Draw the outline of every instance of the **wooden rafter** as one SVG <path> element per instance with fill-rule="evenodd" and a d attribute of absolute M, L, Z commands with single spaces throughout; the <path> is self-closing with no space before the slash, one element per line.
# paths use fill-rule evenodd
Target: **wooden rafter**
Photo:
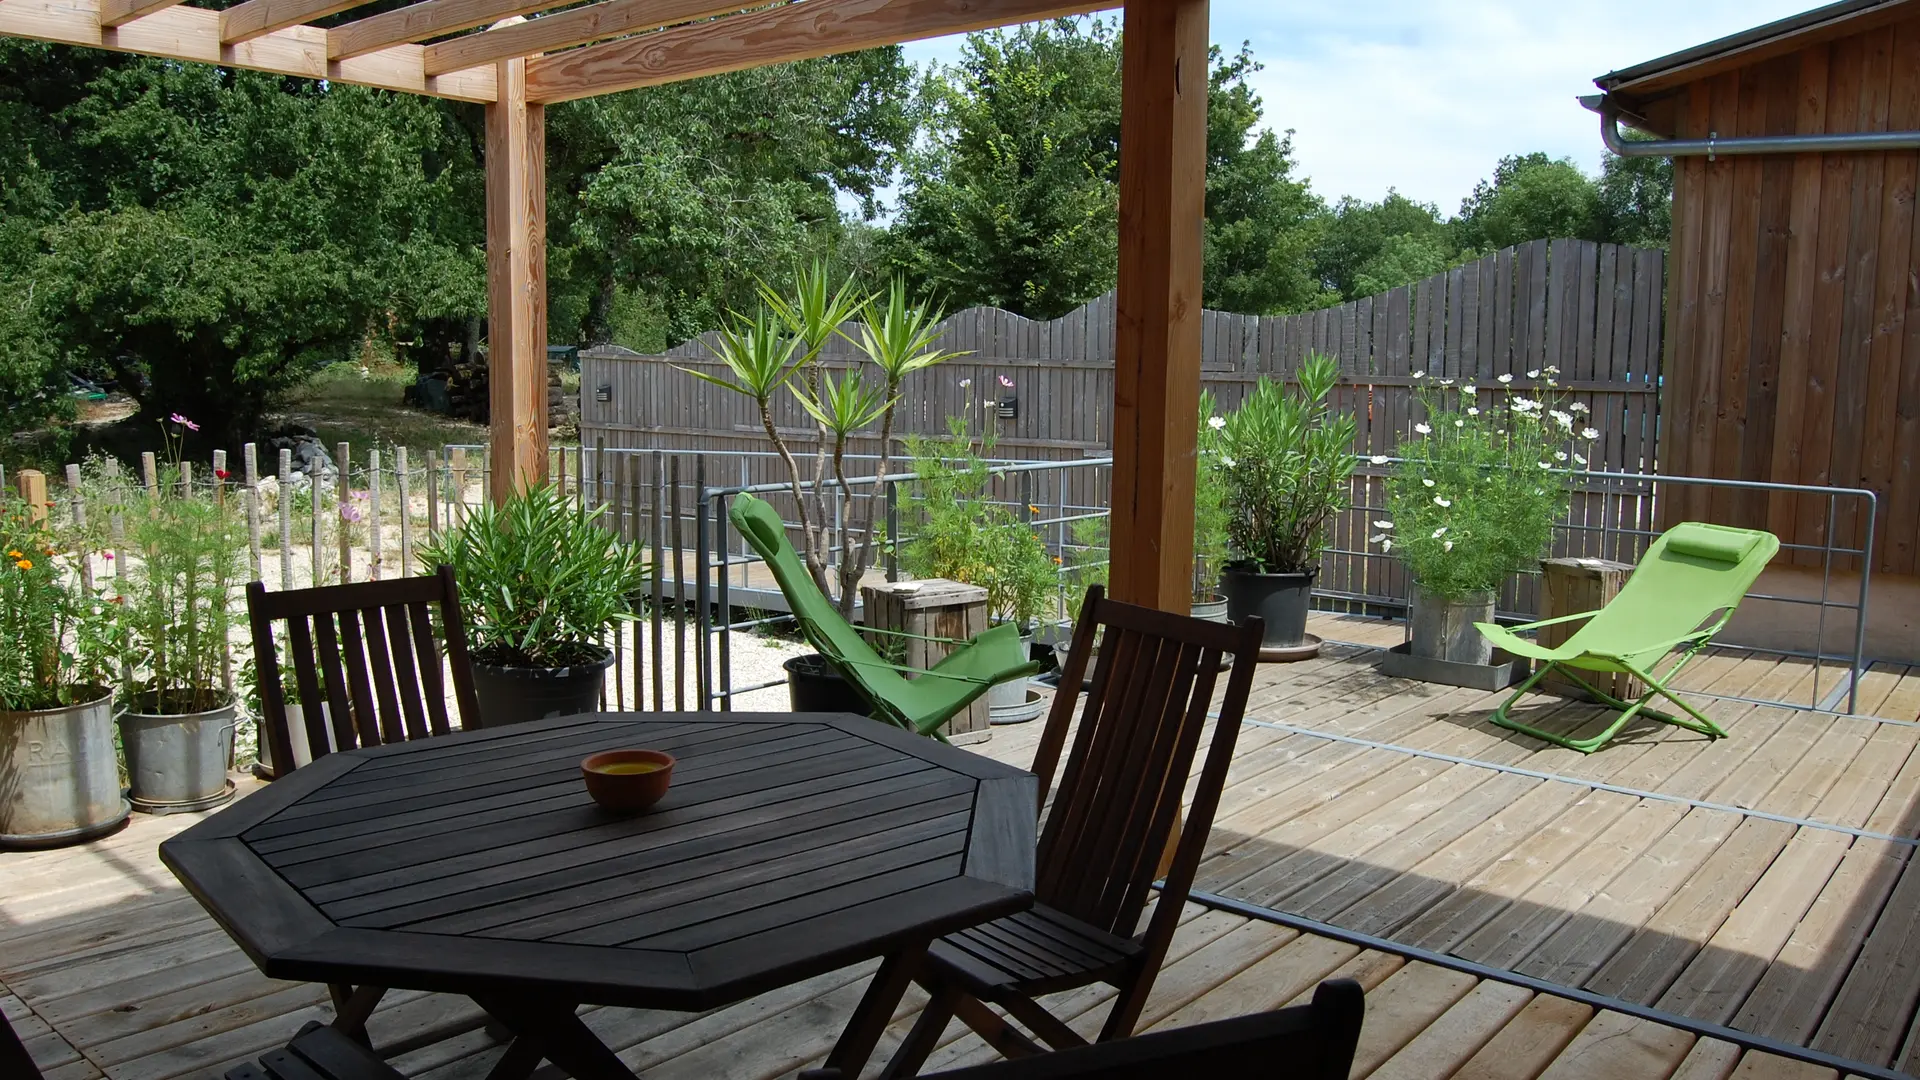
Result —
<path fill-rule="evenodd" d="M 529 61 L 528 88 L 531 100 L 550 103 L 720 73 L 1047 18 L 1082 14 L 1117 6 L 1116 0 L 805 0 L 767 9 L 587 47 Z"/>
<path fill-rule="evenodd" d="M 220 12 L 220 40 L 226 44 L 242 42 L 343 11 L 365 2 L 365 0 L 246 0 Z"/>
<path fill-rule="evenodd" d="M 559 12 L 513 26 L 462 37 L 428 46 L 424 63 L 429 72 L 455 70 L 510 57 L 529 57 L 540 53 L 645 30 L 651 30 L 738 11 L 742 0 L 606 0 L 598 3 Z"/>
<path fill-rule="evenodd" d="M 0 0 L 0 35 L 6 35 L 369 86 L 475 102 L 491 102 L 495 96 L 495 71 L 489 67 L 427 77 L 422 67 L 423 48 L 409 44 L 347 61 L 329 63 L 326 56 L 326 34 L 319 28 L 295 25 L 239 43 L 222 45 L 219 11 L 187 6 L 166 7 L 113 29 L 100 26 L 100 0 Z"/>
<path fill-rule="evenodd" d="M 179 3 L 181 0 L 101 0 L 99 25 L 104 28 L 112 28 Z"/>
<path fill-rule="evenodd" d="M 337 59 L 361 55 L 404 42 L 412 42 L 554 7 L 565 0 L 421 0 L 415 3 L 343 24 L 328 30 L 329 57 Z"/>

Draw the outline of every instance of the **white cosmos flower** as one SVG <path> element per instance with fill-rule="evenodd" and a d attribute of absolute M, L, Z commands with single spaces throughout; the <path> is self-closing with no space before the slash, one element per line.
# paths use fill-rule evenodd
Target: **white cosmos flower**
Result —
<path fill-rule="evenodd" d="M 1541 369 L 1543 371 L 1549 376 L 1559 375 L 1561 369 L 1556 366 L 1548 365 Z"/>
<path fill-rule="evenodd" d="M 1376 544 L 1390 542 L 1390 538 L 1385 534 L 1377 534 L 1369 538 L 1369 542 Z"/>
<path fill-rule="evenodd" d="M 1577 414 L 1585 414 L 1589 412 L 1589 407 L 1585 404 L 1581 402 L 1573 402 L 1568 407 L 1571 412 Z"/>
<path fill-rule="evenodd" d="M 1435 530 L 1431 535 L 1431 539 L 1439 539 L 1447 533 L 1448 529 L 1444 526 Z"/>
<path fill-rule="evenodd" d="M 1502 374 L 1497 377 L 1497 381 L 1503 384 L 1510 384 L 1513 380 L 1513 376 L 1509 373 L 1507 374 Z"/>
<path fill-rule="evenodd" d="M 1222 464 L 1228 468 L 1235 468 L 1236 462 L 1230 457 L 1223 455 L 1221 459 Z"/>
<path fill-rule="evenodd" d="M 1471 397 L 1477 395 L 1477 387 L 1470 383 L 1461 386 L 1460 394 Z"/>
<path fill-rule="evenodd" d="M 1587 427 L 1581 433 L 1582 438 L 1589 441 L 1597 439 L 1600 433 L 1595 428 Z"/>
<path fill-rule="evenodd" d="M 1455 380 L 1451 378 L 1447 378 L 1440 381 L 1440 385 L 1444 387 L 1450 387 L 1454 385 Z"/>
<path fill-rule="evenodd" d="M 1443 551 L 1450 552 L 1453 546 L 1453 541 L 1449 540 L 1443 541 Z"/>
<path fill-rule="evenodd" d="M 1442 508 L 1448 508 L 1452 505 L 1452 501 L 1440 496 L 1435 496 L 1433 502 Z"/>
<path fill-rule="evenodd" d="M 1393 545 L 1391 538 L 1386 538 L 1381 541 L 1382 552 L 1390 552 Z"/>
<path fill-rule="evenodd" d="M 1569 455 L 1564 451 L 1556 451 L 1554 455 L 1555 460 L 1563 462 L 1567 460 Z"/>
<path fill-rule="evenodd" d="M 1416 370 L 1411 373 L 1412 378 L 1417 379 L 1422 379 L 1426 377 L 1426 372 L 1423 370 Z"/>
<path fill-rule="evenodd" d="M 1209 417 L 1208 426 L 1214 430 L 1222 430 L 1226 425 L 1225 418 L 1218 416 Z"/>
<path fill-rule="evenodd" d="M 1371 463 L 1375 465 L 1383 465 L 1388 464 L 1391 459 L 1388 455 L 1373 455 L 1370 459 Z"/>
<path fill-rule="evenodd" d="M 1572 455 L 1573 462 L 1583 466 L 1588 463 L 1587 459 L 1581 455 L 1576 453 Z"/>
<path fill-rule="evenodd" d="M 1429 478 L 1422 478 L 1422 484 L 1426 487 L 1431 488 L 1435 486 L 1435 481 Z"/>
<path fill-rule="evenodd" d="M 1457 428 L 1464 428 L 1464 419 L 1456 419 L 1455 423 Z"/>
<path fill-rule="evenodd" d="M 1479 416 L 1480 410 L 1476 407 L 1470 407 L 1467 411 L 1467 415 L 1472 416 Z"/>
<path fill-rule="evenodd" d="M 1384 530 L 1390 530 L 1394 528 L 1394 523 L 1389 520 L 1375 520 L 1372 524 L 1377 528 Z"/>
<path fill-rule="evenodd" d="M 1538 379 L 1541 373 L 1539 369 L 1535 369 L 1527 372 L 1527 377 L 1530 379 Z"/>
<path fill-rule="evenodd" d="M 1549 470 L 1552 468 L 1552 464 L 1547 461 L 1538 461 L 1538 467 L 1543 470 Z"/>
<path fill-rule="evenodd" d="M 970 387 L 972 380 L 969 378 L 959 380 L 958 386 L 963 389 Z"/>
<path fill-rule="evenodd" d="M 1415 432 L 1422 435 L 1430 434 L 1432 429 L 1427 423 L 1417 423 L 1414 427 Z"/>

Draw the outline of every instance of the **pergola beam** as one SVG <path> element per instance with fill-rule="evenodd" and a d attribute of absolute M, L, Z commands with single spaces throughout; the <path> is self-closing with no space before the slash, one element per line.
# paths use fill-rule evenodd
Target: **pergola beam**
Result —
<path fill-rule="evenodd" d="M 344 24 L 327 30 L 329 57 L 337 59 L 361 55 L 406 42 L 414 42 L 516 16 L 529 14 L 562 4 L 566 0 L 422 0 Z M 528 52 L 490 57 L 461 67 L 489 64 L 506 55 L 532 55 Z"/>
<path fill-rule="evenodd" d="M 530 60 L 527 85 L 531 100 L 551 103 L 733 71 L 1047 18 L 1082 14 L 1117 6 L 1116 0 L 805 0 L 707 22 L 651 33 Z"/>
<path fill-rule="evenodd" d="M 181 0 L 101 0 L 99 24 L 102 28 L 113 28 L 177 4 Z"/>
<path fill-rule="evenodd" d="M 482 103 L 495 100 L 495 74 L 492 68 L 471 69 L 435 76 L 424 74 L 421 46 L 406 45 L 346 61 L 330 63 L 326 57 L 325 30 L 297 25 L 229 46 L 220 41 L 220 12 L 188 6 L 170 6 L 116 27 L 101 27 L 99 0 L 0 0 L 0 34 L 25 38 L 332 81 Z"/>
<path fill-rule="evenodd" d="M 1124 19 L 1120 155 L 1110 567 L 1111 592 L 1115 599 L 1168 611 L 1187 612 L 1191 601 L 1198 399 L 1201 373 L 1202 243 L 1205 203 L 1209 0 L 1127 0 Z"/>
<path fill-rule="evenodd" d="M 220 12 L 220 40 L 226 44 L 242 42 L 343 11 L 365 2 L 365 0 L 246 0 Z"/>
<path fill-rule="evenodd" d="M 558 12 L 509 27 L 496 28 L 477 35 L 467 35 L 428 46 L 424 63 L 428 72 L 456 70 L 509 57 L 523 57 L 641 31 L 652 30 L 741 10 L 741 0 L 606 0 L 602 2 Z"/>

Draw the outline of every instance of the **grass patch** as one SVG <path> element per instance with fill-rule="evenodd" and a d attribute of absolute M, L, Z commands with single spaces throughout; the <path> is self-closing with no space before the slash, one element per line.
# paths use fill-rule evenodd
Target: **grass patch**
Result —
<path fill-rule="evenodd" d="M 488 433 L 485 426 L 402 405 L 403 394 L 417 376 L 412 365 L 339 363 L 322 370 L 289 397 L 285 408 L 274 418 L 277 422 L 300 424 L 314 429 L 330 453 L 341 440 L 350 444 L 357 459 L 368 449 L 377 447 L 388 453 L 392 448 L 405 446 L 416 463 L 424 460 L 423 454 L 451 443 L 484 444 Z"/>

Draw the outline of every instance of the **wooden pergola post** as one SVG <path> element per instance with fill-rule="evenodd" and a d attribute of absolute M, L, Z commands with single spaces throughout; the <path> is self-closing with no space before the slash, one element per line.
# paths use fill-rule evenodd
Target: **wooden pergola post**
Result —
<path fill-rule="evenodd" d="M 527 60 L 516 58 L 496 62 L 498 100 L 486 105 L 486 193 L 490 407 L 490 496 L 497 505 L 513 492 L 547 478 L 548 394 L 546 356 L 546 265 L 544 151 L 544 105 L 527 101 Z"/>
<path fill-rule="evenodd" d="M 1202 242 L 1205 199 L 1209 0 L 1126 0 L 1124 16 L 1118 267 L 1110 583 L 1116 600 L 1184 613 L 1190 604 L 1198 398 L 1201 366 Z"/>

